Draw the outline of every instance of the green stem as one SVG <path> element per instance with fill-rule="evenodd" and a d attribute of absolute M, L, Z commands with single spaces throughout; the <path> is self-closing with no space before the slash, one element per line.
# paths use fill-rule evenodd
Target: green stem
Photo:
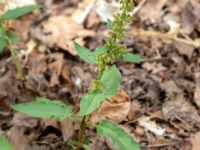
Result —
<path fill-rule="evenodd" d="M 24 76 L 23 71 L 21 65 L 17 59 L 16 52 L 15 54 L 15 49 L 13 49 L 11 42 L 9 38 L 5 38 L 7 41 L 8 46 L 7 44 L 7 46 L 10 51 L 11 55 L 11 56 L 16 67 L 17 73 L 18 71 L 19 79 L 24 80 Z"/>
<path fill-rule="evenodd" d="M 78 142 L 79 144 L 77 146 L 77 150 L 81 150 L 82 149 L 83 141 L 84 143 L 85 129 L 85 122 L 86 116 L 84 116 L 81 122 L 79 132 L 78 138 Z"/>

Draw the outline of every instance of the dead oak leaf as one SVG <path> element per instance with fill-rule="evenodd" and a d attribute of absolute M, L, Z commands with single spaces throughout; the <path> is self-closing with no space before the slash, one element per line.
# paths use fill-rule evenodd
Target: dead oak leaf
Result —
<path fill-rule="evenodd" d="M 75 55 L 76 55 L 76 52 L 73 45 L 73 40 L 81 44 L 82 46 L 84 43 L 83 38 L 87 37 L 88 36 L 94 36 L 94 33 L 95 32 L 84 29 L 83 26 L 76 23 L 69 17 L 60 15 L 61 16 L 54 16 L 48 19 L 47 21 L 43 22 L 40 29 L 39 28 L 32 32 L 33 36 L 39 40 L 46 45 L 50 47 L 60 48 L 69 52 L 70 54 Z"/>
<path fill-rule="evenodd" d="M 93 114 L 90 121 L 95 124 L 96 123 L 98 123 L 101 119 L 105 118 L 113 121 L 114 122 L 119 123 L 123 121 L 127 116 L 130 110 L 131 105 L 130 98 L 125 91 L 121 90 L 120 90 L 116 96 L 114 96 L 109 100 L 104 101 L 101 105 L 99 109 Z"/>
<path fill-rule="evenodd" d="M 172 120 L 177 119 L 183 123 L 188 129 L 192 129 L 191 127 L 195 125 L 199 125 L 200 121 L 200 117 L 194 107 L 187 101 L 186 100 L 183 96 L 179 94 L 180 95 L 174 96 L 169 97 L 170 100 L 164 103 L 162 107 L 162 112 L 165 120 L 167 120 L 174 121 Z"/>
<path fill-rule="evenodd" d="M 152 22 L 153 22 L 157 21 L 160 17 L 162 13 L 161 14 L 163 6 L 166 4 L 167 0 L 163 0 L 159 1 L 155 0 L 150 0 L 146 2 L 140 10 L 139 9 L 138 15 L 141 19 L 142 20 L 144 21 L 149 20 Z"/>

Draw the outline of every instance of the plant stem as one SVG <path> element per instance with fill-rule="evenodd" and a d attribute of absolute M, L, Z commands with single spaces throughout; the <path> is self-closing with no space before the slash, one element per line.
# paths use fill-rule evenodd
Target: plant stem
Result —
<path fill-rule="evenodd" d="M 8 45 L 7 46 L 10 51 L 11 55 L 11 56 L 16 67 L 17 73 L 18 71 L 19 79 L 24 80 L 23 70 L 22 69 L 21 65 L 17 59 L 16 52 L 15 54 L 15 49 L 13 49 L 10 39 L 6 38 Z"/>
<path fill-rule="evenodd" d="M 84 140 L 85 126 L 85 122 L 86 116 L 84 116 L 81 122 L 79 132 L 78 138 L 78 142 L 79 144 L 77 146 L 77 150 L 81 150 L 82 148 L 82 147 Z"/>

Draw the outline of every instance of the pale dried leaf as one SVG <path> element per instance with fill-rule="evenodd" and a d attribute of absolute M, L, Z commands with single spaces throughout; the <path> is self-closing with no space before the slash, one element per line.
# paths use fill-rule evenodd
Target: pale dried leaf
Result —
<path fill-rule="evenodd" d="M 161 84 L 162 89 L 169 95 L 178 94 L 182 93 L 182 90 L 181 89 L 177 87 L 176 83 L 172 80 L 168 80 L 170 81 L 166 81 Z"/>
<path fill-rule="evenodd" d="M 190 137 L 190 141 L 192 145 L 192 150 L 199 150 L 200 146 L 200 132 L 197 132 L 197 133 L 193 135 Z"/>
<path fill-rule="evenodd" d="M 172 120 L 178 117 L 182 119 L 183 122 L 190 124 L 188 125 L 192 125 L 199 124 L 200 122 L 200 117 L 197 112 L 195 108 L 187 101 L 185 99 L 182 95 L 176 95 L 178 96 L 173 96 L 169 98 L 170 100 L 164 103 L 162 107 L 162 112 L 165 120 Z"/>
<path fill-rule="evenodd" d="M 161 17 L 162 13 L 161 14 L 163 6 L 166 4 L 167 0 L 159 0 L 161 1 L 154 0 L 150 0 L 146 2 L 140 10 L 139 9 L 138 15 L 140 18 L 140 19 L 144 21 L 149 20 L 152 22 L 155 22 L 156 21 Z"/>
<path fill-rule="evenodd" d="M 94 8 L 97 13 L 100 17 L 102 21 L 106 22 L 108 19 L 113 20 L 113 17 L 112 10 L 109 4 L 104 0 L 98 0 Z"/>
<path fill-rule="evenodd" d="M 139 125 L 143 127 L 147 130 L 152 132 L 153 133 L 158 136 L 163 136 L 165 133 L 165 129 L 159 126 L 153 121 L 150 120 L 150 117 L 144 117 L 140 119 L 139 118 L 138 124 L 139 122 Z"/>
<path fill-rule="evenodd" d="M 72 17 L 73 21 L 79 24 L 83 24 L 85 20 L 90 12 L 94 5 L 94 2 L 97 0 L 90 0 L 92 1 L 90 1 L 85 2 L 84 0 L 85 4 L 86 5 L 87 5 L 85 9 L 79 8 L 72 14 Z"/>
<path fill-rule="evenodd" d="M 194 50 L 196 48 L 194 46 L 186 44 L 182 42 L 175 41 L 176 47 L 179 53 L 183 55 L 185 55 L 189 58 L 191 58 Z"/>
<path fill-rule="evenodd" d="M 75 41 L 80 44 L 83 45 L 84 45 L 83 37 L 84 38 L 90 36 L 94 36 L 94 33 L 95 32 L 84 29 L 83 26 L 76 23 L 69 17 L 60 15 L 61 16 L 54 16 L 50 18 L 46 21 L 42 23 L 42 27 L 32 31 L 33 36 L 49 47 L 60 48 L 69 52 L 70 54 L 75 55 L 76 55 L 76 52 L 73 45 L 73 41 Z"/>
<path fill-rule="evenodd" d="M 36 1 L 34 0 L 8 0 L 6 7 L 6 10 L 10 9 L 14 9 L 18 7 L 21 7 L 31 5 L 36 5 Z"/>
<path fill-rule="evenodd" d="M 17 127 L 24 126 L 29 128 L 33 128 L 37 126 L 38 124 L 38 119 L 33 118 L 26 115 L 25 114 L 16 112 L 14 115 L 12 121 L 11 119 L 11 124 L 15 126 L 19 126 Z"/>

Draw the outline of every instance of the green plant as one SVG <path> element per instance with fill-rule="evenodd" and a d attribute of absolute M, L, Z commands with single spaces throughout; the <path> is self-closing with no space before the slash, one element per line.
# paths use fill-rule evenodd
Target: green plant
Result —
<path fill-rule="evenodd" d="M 80 115 L 74 113 L 70 107 L 59 101 L 51 100 L 44 98 L 37 98 L 36 101 L 32 102 L 13 105 L 11 106 L 14 110 L 25 113 L 29 115 L 34 117 L 45 118 L 54 118 L 60 120 L 62 120 L 67 117 L 77 121 L 77 117 L 80 124 L 80 128 L 78 137 L 78 141 L 74 142 L 76 149 L 89 149 L 87 145 L 84 143 L 85 139 L 84 138 L 85 128 L 87 128 L 90 115 L 94 110 L 98 109 L 101 103 L 102 102 L 116 95 L 119 89 L 121 77 L 121 74 L 119 70 L 114 64 L 115 62 L 119 60 L 127 62 L 139 62 L 144 61 L 144 56 L 136 55 L 131 53 L 127 53 L 125 47 L 117 42 L 125 38 L 125 28 L 126 24 L 130 23 L 132 19 L 130 14 L 133 10 L 133 5 L 131 0 L 120 0 L 121 6 L 122 4 L 120 13 L 115 16 L 113 22 L 108 21 L 108 27 L 112 29 L 104 45 L 98 48 L 93 52 L 85 47 L 82 46 L 74 42 L 74 45 L 77 52 L 81 59 L 90 64 L 96 64 L 99 75 L 97 80 L 92 81 L 90 91 L 81 99 L 80 106 Z M 115 124 L 108 120 L 103 120 L 97 125 L 91 125 L 96 127 L 98 134 L 109 137 L 113 142 L 116 145 L 122 150 L 139 150 L 140 148 L 137 142 L 130 136 L 119 126 Z"/>
<path fill-rule="evenodd" d="M 19 75 L 20 80 L 21 79 L 25 78 L 23 76 L 23 72 L 20 64 L 18 60 L 17 59 L 17 51 L 13 48 L 13 44 L 12 43 L 17 41 L 20 40 L 20 37 L 12 33 L 12 30 L 8 27 L 7 26 L 7 22 L 8 24 L 10 20 L 13 20 L 25 15 L 36 9 L 38 9 L 42 7 L 40 6 L 34 5 L 32 5 L 28 6 L 20 7 L 18 8 L 9 10 L 4 13 L 0 18 L 0 55 L 5 47 L 7 47 L 10 51 L 13 61 L 16 67 L 16 69 Z"/>
<path fill-rule="evenodd" d="M 0 137 L 0 145 L 2 150 L 14 150 L 12 145 L 7 141 L 8 140 L 4 138 L 6 137 L 3 137 L 1 134 Z"/>

